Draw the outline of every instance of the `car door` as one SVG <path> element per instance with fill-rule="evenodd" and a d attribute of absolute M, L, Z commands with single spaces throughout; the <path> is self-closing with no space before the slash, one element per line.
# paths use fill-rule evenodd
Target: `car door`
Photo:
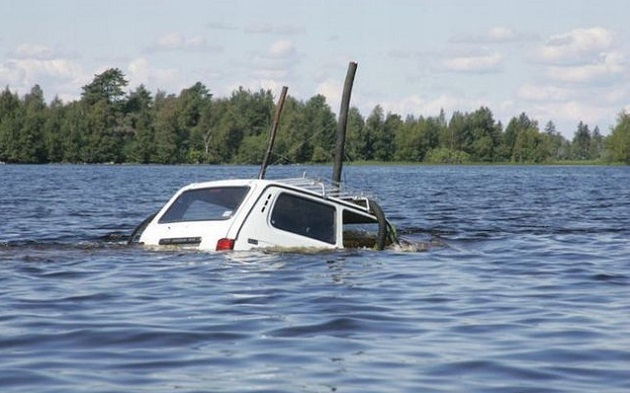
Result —
<path fill-rule="evenodd" d="M 337 220 L 337 210 L 334 204 L 313 196 L 278 186 L 272 186 L 265 190 L 245 221 L 238 236 L 237 248 L 246 249 L 260 247 L 280 247 L 299 248 L 303 247 L 328 248 L 335 248 L 339 246 L 337 236 L 338 229 Z"/>

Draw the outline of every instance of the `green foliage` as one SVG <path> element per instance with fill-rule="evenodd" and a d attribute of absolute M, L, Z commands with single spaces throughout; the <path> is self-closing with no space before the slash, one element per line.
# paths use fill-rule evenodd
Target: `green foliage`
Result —
<path fill-rule="evenodd" d="M 154 125 L 155 131 L 154 139 L 155 145 L 150 161 L 154 163 L 165 164 L 173 164 L 183 161 L 179 154 L 181 142 L 179 139 L 177 104 L 177 100 L 175 96 L 166 96 L 163 94 L 156 95 L 156 116 Z"/>
<path fill-rule="evenodd" d="M 19 134 L 22 126 L 21 121 L 23 118 L 23 102 L 21 102 L 17 94 L 11 93 L 7 87 L 0 95 L 0 162 L 21 162 L 19 157 L 20 151 L 19 141 L 20 137 Z"/>
<path fill-rule="evenodd" d="M 333 160 L 332 153 L 334 150 L 336 131 L 336 121 L 335 116 L 332 112 L 323 95 L 316 95 L 306 102 L 304 109 L 303 123 L 300 128 L 306 133 L 309 140 L 309 144 L 313 147 L 309 157 L 306 157 L 306 161 L 317 162 L 324 162 Z"/>
<path fill-rule="evenodd" d="M 365 129 L 365 121 L 358 109 L 356 107 L 352 107 L 348 112 L 348 118 L 346 126 L 345 158 L 350 161 L 356 161 L 365 160 L 364 151 L 365 141 L 366 139 L 364 135 Z"/>
<path fill-rule="evenodd" d="M 470 162 L 470 156 L 466 153 L 462 151 L 456 150 L 452 150 L 448 148 L 444 147 L 439 147 L 429 151 L 425 160 L 426 163 L 435 164 L 464 164 Z"/>
<path fill-rule="evenodd" d="M 69 162 L 74 163 L 120 163 L 124 162 L 169 164 L 182 163 L 261 163 L 264 154 L 275 106 L 274 98 L 270 90 L 250 91 L 239 87 L 229 97 L 215 98 L 203 83 L 198 82 L 176 95 L 157 90 L 154 97 L 143 84 L 125 93 L 128 82 L 120 69 L 112 68 L 96 76 L 92 82 L 84 86 L 80 100 L 66 103 L 56 98 L 47 106 L 42 88 L 36 85 L 23 98 L 5 88 L 0 94 L 0 162 L 19 163 Z M 630 162 L 630 116 L 622 111 L 610 136 L 604 137 L 596 126 L 592 131 L 581 121 L 571 141 L 565 140 L 550 120 L 541 132 L 537 122 L 523 113 L 511 119 L 504 131 L 501 123 L 495 121 L 490 108 L 482 107 L 470 113 L 455 112 L 448 121 L 443 110 L 437 117 L 408 116 L 403 120 L 398 114 L 387 113 L 377 104 L 366 118 L 354 107 L 349 109 L 345 151 L 347 161 L 395 161 L 458 164 L 473 162 L 547 163 L 552 162 Z M 323 95 L 317 95 L 304 102 L 287 96 L 278 130 L 271 163 L 330 162 L 333 158 L 337 121 Z"/>
<path fill-rule="evenodd" d="M 237 157 L 237 162 L 245 164 L 260 164 L 262 161 L 265 153 L 267 137 L 262 133 L 258 135 L 250 135 L 244 138 L 240 145 Z"/>
<path fill-rule="evenodd" d="M 616 126 L 613 129 L 611 134 L 606 142 L 607 148 L 610 153 L 609 161 L 616 162 L 623 162 L 630 165 L 630 116 L 627 112 L 623 111 L 618 117 Z"/>
<path fill-rule="evenodd" d="M 571 147 L 572 153 L 572 158 L 576 160 L 586 160 L 590 159 L 591 141 L 591 133 L 588 126 L 580 121 L 577 127 L 577 131 L 575 132 Z"/>
<path fill-rule="evenodd" d="M 155 120 L 154 101 L 149 91 L 142 84 L 134 91 L 130 92 L 129 97 L 124 107 L 123 129 L 129 136 L 128 142 L 124 147 L 124 154 L 127 161 L 137 163 L 149 163 L 156 152 L 156 147 L 154 138 L 155 134 Z"/>
<path fill-rule="evenodd" d="M 596 126 L 593 131 L 591 137 L 591 142 L 589 148 L 589 157 L 593 160 L 597 160 L 601 159 L 604 155 L 604 138 L 601 134 L 598 127 Z"/>
<path fill-rule="evenodd" d="M 128 81 L 124 77 L 124 75 L 120 69 L 113 68 L 95 76 L 94 80 L 89 84 L 83 87 L 82 100 L 89 105 L 92 105 L 101 100 L 105 101 L 109 104 L 114 104 L 120 102 L 123 98 L 125 96 L 124 87 L 128 85 Z"/>
<path fill-rule="evenodd" d="M 423 140 L 426 130 L 426 123 L 423 118 L 418 121 L 411 116 L 410 115 L 397 131 L 394 138 L 395 148 L 396 153 L 395 154 L 394 159 L 398 161 L 419 162 L 423 160 L 426 153 L 425 147 L 423 144 Z"/>

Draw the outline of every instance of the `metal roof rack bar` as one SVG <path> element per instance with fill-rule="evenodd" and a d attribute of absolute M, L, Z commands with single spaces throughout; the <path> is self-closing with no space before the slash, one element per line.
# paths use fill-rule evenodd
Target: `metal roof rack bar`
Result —
<path fill-rule="evenodd" d="M 356 203 L 361 202 L 363 203 L 358 205 L 363 208 L 364 207 L 366 211 L 369 210 L 369 205 L 366 201 L 371 198 L 370 194 L 359 190 L 353 190 L 347 187 L 337 187 L 329 181 L 328 182 L 322 179 L 309 178 L 305 176 L 298 178 L 294 178 L 276 179 L 278 181 L 291 186 L 302 188 L 321 196 L 324 198 L 331 198 Z"/>

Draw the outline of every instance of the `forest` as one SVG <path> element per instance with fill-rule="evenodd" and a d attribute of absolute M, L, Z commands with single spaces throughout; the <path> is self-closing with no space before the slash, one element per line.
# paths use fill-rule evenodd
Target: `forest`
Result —
<path fill-rule="evenodd" d="M 207 86 L 199 82 L 175 95 L 158 90 L 154 95 L 143 85 L 127 92 L 128 81 L 120 69 L 112 68 L 95 76 L 92 82 L 83 86 L 80 100 L 64 103 L 57 97 L 47 104 L 39 84 L 21 97 L 7 86 L 0 94 L 0 163 L 56 163 L 259 164 L 263 159 L 275 106 L 270 90 L 251 91 L 240 88 L 227 97 L 214 98 Z M 363 162 L 367 161 L 444 164 L 487 163 L 546 164 L 567 162 L 616 163 L 630 164 L 630 114 L 621 111 L 609 135 L 603 136 L 597 126 L 593 129 L 580 121 L 572 139 L 568 140 L 557 131 L 553 121 L 546 122 L 543 129 L 524 113 L 513 117 L 506 126 L 494 120 L 491 110 L 485 106 L 469 113 L 454 112 L 448 120 L 443 111 L 436 118 L 386 113 L 378 104 L 366 118 L 354 106 L 349 111 L 346 142 L 346 161 Z M 304 102 L 289 96 L 284 105 L 271 161 L 277 164 L 300 163 L 331 162 L 336 130 L 336 117 L 323 95 L 316 95 Z"/>

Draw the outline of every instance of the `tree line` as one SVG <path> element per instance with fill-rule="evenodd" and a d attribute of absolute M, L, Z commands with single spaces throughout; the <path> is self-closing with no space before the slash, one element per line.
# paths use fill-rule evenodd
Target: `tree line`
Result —
<path fill-rule="evenodd" d="M 254 92 L 240 88 L 227 97 L 215 98 L 204 84 L 199 82 L 175 95 L 158 90 L 153 96 L 143 84 L 127 92 L 128 81 L 119 69 L 113 68 L 95 76 L 92 82 L 83 86 L 80 100 L 64 103 L 57 97 L 48 105 L 38 84 L 22 97 L 6 88 L 0 94 L 0 163 L 158 163 L 258 164 L 263 158 L 275 105 L 271 91 L 262 89 Z M 524 113 L 512 118 L 505 127 L 494 119 L 491 110 L 484 106 L 470 113 L 456 112 L 447 120 L 443 110 L 438 116 L 428 117 L 386 113 L 378 104 L 366 118 L 354 107 L 349 110 L 345 151 L 347 161 L 417 162 L 430 163 L 550 163 L 568 161 L 630 162 L 630 115 L 622 111 L 610 135 L 604 137 L 596 126 L 593 130 L 580 121 L 571 141 L 563 138 L 551 120 L 542 128 Z M 336 131 L 336 117 L 322 95 L 316 95 L 304 102 L 290 96 L 286 98 L 271 163 L 318 163 L 331 161 Z"/>

